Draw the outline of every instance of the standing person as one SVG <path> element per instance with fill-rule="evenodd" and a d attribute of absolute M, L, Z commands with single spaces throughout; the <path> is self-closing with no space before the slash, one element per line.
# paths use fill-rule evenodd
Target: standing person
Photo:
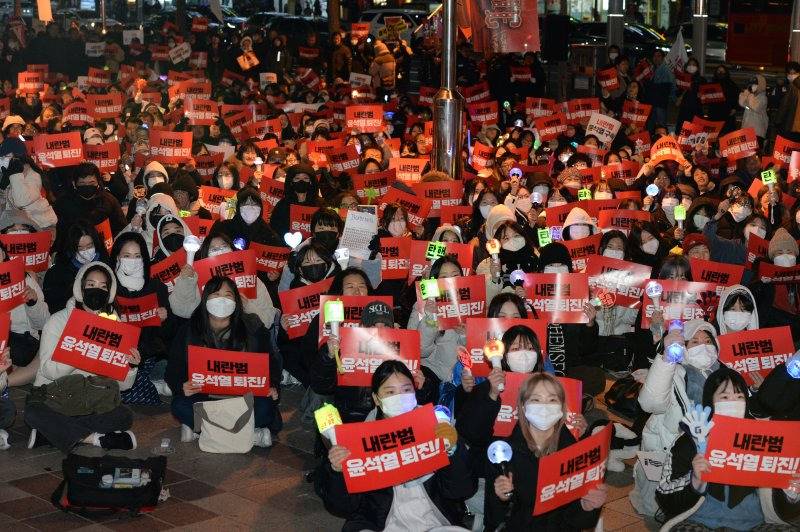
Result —
<path fill-rule="evenodd" d="M 788 63 L 785 68 L 786 75 L 788 82 L 788 87 L 781 100 L 779 108 L 776 117 L 776 124 L 779 134 L 793 141 L 800 141 L 800 63 L 792 61 Z"/>
<path fill-rule="evenodd" d="M 736 125 L 736 115 L 738 108 L 738 87 L 731 78 L 728 68 L 723 65 L 719 65 L 715 70 L 712 81 L 720 85 L 724 96 L 724 102 L 720 103 L 710 104 L 708 113 L 711 120 L 720 121 L 725 121 L 720 134 L 721 135 L 734 130 Z"/>
<path fill-rule="evenodd" d="M 674 75 L 668 64 L 664 60 L 665 56 L 663 51 L 657 50 L 653 55 L 654 74 L 647 91 L 647 100 L 653 107 L 650 117 L 649 132 L 653 133 L 656 125 L 662 125 L 667 123 L 667 109 L 670 102 L 674 101 L 676 89 Z"/>
<path fill-rule="evenodd" d="M 391 91 L 395 86 L 396 72 L 395 74 L 396 61 L 393 55 L 389 50 L 386 44 L 381 41 L 377 41 L 374 46 L 375 57 L 369 67 L 369 73 L 372 77 L 373 88 L 387 92 Z"/>
<path fill-rule="evenodd" d="M 699 64 L 695 58 L 690 58 L 685 67 L 685 71 L 692 76 L 691 86 L 678 96 L 676 103 L 679 106 L 675 129 L 676 134 L 680 133 L 684 121 L 690 122 L 696 116 L 702 115 L 702 107 L 700 102 L 698 93 L 700 84 L 705 83 L 705 78 L 702 77 L 699 71 Z"/>
<path fill-rule="evenodd" d="M 744 108 L 744 115 L 742 121 L 742 128 L 752 127 L 759 138 L 760 144 L 762 144 L 766 136 L 769 121 L 767 113 L 767 104 L 768 104 L 766 91 L 767 87 L 765 78 L 761 75 L 757 75 L 751 79 L 747 87 L 740 92 L 738 100 L 741 107 Z"/>
<path fill-rule="evenodd" d="M 330 74 L 330 81 L 332 82 L 338 78 L 344 81 L 349 80 L 352 62 L 352 51 L 343 42 L 343 38 L 341 33 L 337 32 L 332 35 L 332 45 L 331 56 L 329 64 L 331 65 Z"/>

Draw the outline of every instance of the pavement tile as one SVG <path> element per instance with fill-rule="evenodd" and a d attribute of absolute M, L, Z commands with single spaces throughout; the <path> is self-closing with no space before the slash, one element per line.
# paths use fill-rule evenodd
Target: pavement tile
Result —
<path fill-rule="evenodd" d="M 0 513 L 4 514 L 17 520 L 20 520 L 53 512 L 54 508 L 52 504 L 40 498 L 32 496 L 16 499 L 4 502 L 0 507 Z"/>
<path fill-rule="evenodd" d="M 194 479 L 189 479 L 181 482 L 169 485 L 170 497 L 176 497 L 184 501 L 192 501 L 223 493 L 222 490 L 204 482 Z"/>
<path fill-rule="evenodd" d="M 40 496 L 49 498 L 61 482 L 60 479 L 47 473 L 42 474 L 15 480 L 10 482 L 9 484 L 32 495 Z"/>
<path fill-rule="evenodd" d="M 159 519 L 174 526 L 183 526 L 202 522 L 210 519 L 216 517 L 216 513 L 204 509 L 192 504 L 184 502 L 179 502 L 167 507 L 159 508 L 149 514 L 154 518 Z"/>
<path fill-rule="evenodd" d="M 25 524 L 43 532 L 59 532 L 62 530 L 72 530 L 91 525 L 90 521 L 79 516 L 61 511 L 56 511 L 51 513 L 29 518 L 22 521 Z"/>

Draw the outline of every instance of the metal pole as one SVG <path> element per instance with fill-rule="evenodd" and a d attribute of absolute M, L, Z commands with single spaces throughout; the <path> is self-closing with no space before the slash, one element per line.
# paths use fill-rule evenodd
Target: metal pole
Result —
<path fill-rule="evenodd" d="M 432 169 L 447 173 L 451 177 L 458 180 L 461 176 L 462 152 L 461 154 L 463 101 L 456 89 L 456 0 L 444 0 L 443 7 L 443 28 L 441 72 L 442 86 L 434 97 L 433 106 L 433 114 L 434 130 L 433 134 Z"/>
<path fill-rule="evenodd" d="M 607 46 L 615 45 L 622 49 L 624 37 L 624 25 L 623 0 L 609 0 L 608 9 L 607 38 Z"/>
<path fill-rule="evenodd" d="M 101 20 L 101 32 L 104 36 L 106 33 L 106 7 L 105 0 L 100 0 Z"/>
<path fill-rule="evenodd" d="M 699 70 L 702 76 L 705 71 L 706 60 L 707 38 L 708 9 L 707 0 L 694 0 L 694 4 L 692 40 L 693 55 L 699 63 Z"/>
<path fill-rule="evenodd" d="M 790 59 L 793 61 L 800 61 L 800 0 L 795 0 L 793 3 L 792 19 L 792 24 L 790 38 Z"/>
<path fill-rule="evenodd" d="M 140 25 L 140 29 L 143 29 L 143 19 L 144 21 L 143 10 L 144 0 L 137 0 L 137 15 L 138 21 Z M 143 44 L 145 43 L 140 43 Z"/>

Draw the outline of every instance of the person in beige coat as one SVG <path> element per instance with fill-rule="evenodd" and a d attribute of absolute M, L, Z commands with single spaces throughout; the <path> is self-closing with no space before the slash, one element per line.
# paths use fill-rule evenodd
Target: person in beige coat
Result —
<path fill-rule="evenodd" d="M 767 87 L 765 78 L 761 75 L 756 75 L 751 81 L 749 85 L 739 94 L 739 105 L 744 108 L 744 112 L 742 122 L 742 128 L 752 127 L 759 138 L 765 138 L 768 127 L 767 103 L 768 104 L 766 92 Z"/>
<path fill-rule="evenodd" d="M 395 73 L 396 61 L 393 55 L 389 50 L 386 44 L 381 41 L 376 41 L 374 48 L 375 56 L 369 68 L 369 73 L 372 77 L 372 82 L 373 88 L 393 89 L 395 85 Z"/>

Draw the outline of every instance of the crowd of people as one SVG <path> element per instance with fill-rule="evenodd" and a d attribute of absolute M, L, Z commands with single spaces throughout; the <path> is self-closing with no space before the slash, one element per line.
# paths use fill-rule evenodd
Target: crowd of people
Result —
<path fill-rule="evenodd" d="M 574 105 L 549 100 L 545 72 L 537 53 L 479 57 L 465 40 L 458 43 L 458 78 L 469 109 L 458 176 L 430 169 L 432 88 L 438 86 L 439 52 L 434 38 L 387 43 L 370 36 L 335 32 L 326 44 L 315 35 L 289 36 L 254 28 L 227 37 L 199 27 L 182 33 L 170 22 L 160 31 L 123 40 L 121 34 L 86 35 L 74 26 L 64 35 L 54 23 L 38 34 L 8 28 L 0 46 L 2 141 L 0 145 L 0 256 L 4 264 L 25 260 L 24 291 L 8 314 L 7 342 L 0 359 L 0 447 L 52 445 L 67 454 L 84 445 L 127 450 L 137 447 L 130 405 L 170 404 L 183 446 L 203 437 L 195 405 L 221 399 L 190 375 L 191 354 L 198 347 L 268 356 L 269 391 L 254 398 L 253 446 L 271 447 L 282 427 L 282 387 L 302 386 L 306 397 L 298 407 L 308 419 L 324 402 L 336 406 L 344 424 L 391 419 L 431 403 L 449 412 L 435 430 L 449 443 L 448 465 L 415 480 L 378 490 L 350 493 L 342 472 L 352 450 L 319 433 L 315 449 L 320 464 L 309 476 L 329 512 L 345 519 L 344 530 L 429 530 L 447 526 L 518 530 L 580 530 L 597 526 L 608 492 L 602 482 L 560 508 L 534 515 L 539 461 L 612 425 L 609 471 L 634 467 L 630 499 L 635 509 L 678 530 L 796 530 L 800 508 L 800 477 L 796 472 L 786 488 L 730 485 L 702 481 L 710 465 L 691 426 L 696 404 L 728 417 L 790 421 L 800 420 L 800 331 L 797 258 L 800 233 L 800 179 L 798 102 L 800 65 L 789 63 L 786 80 L 771 92 L 760 74 L 740 91 L 723 65 L 706 81 L 694 57 L 677 70 L 660 53 L 634 61 L 612 45 L 607 56 L 608 82 Z M 128 322 L 132 301 L 151 301 L 152 315 L 125 356 L 125 379 L 103 380 L 102 407 L 90 411 L 46 400 L 58 388 L 102 376 L 57 360 L 76 311 Z M 353 327 L 413 330 L 420 345 L 418 366 L 388 359 L 370 369 L 371 385 L 340 385 L 346 345 L 318 311 L 320 295 L 361 302 Z M 502 361 L 481 377 L 470 371 L 469 317 L 452 323 L 446 299 L 422 296 L 422 280 L 456 285 L 462 277 L 478 280 L 478 301 L 467 296 L 468 315 L 499 320 Z M 722 361 L 724 336 L 769 328 L 787 332 L 791 348 L 779 361 L 755 367 Z M 528 374 L 510 403 L 519 417 L 507 441 L 514 453 L 507 470 L 487 459 L 507 382 L 515 374 Z M 202 278 L 197 263 L 252 249 L 258 260 L 251 284 L 229 269 Z M 31 434 L 27 442 L 7 441 L 17 413 L 6 389 L 32 385 L 22 414 Z M 581 282 L 589 291 L 556 314 L 569 290 L 538 298 L 531 288 L 538 278 L 555 279 L 579 295 Z M 626 291 L 597 279 L 606 269 L 641 273 Z M 663 466 L 657 479 L 647 474 L 635 451 L 661 453 Z M 24 250 L 11 243 L 43 234 L 47 249 Z M 287 307 L 294 295 L 314 298 L 310 315 Z M 580 384 L 579 405 L 569 407 L 569 380 Z M 371 216 L 372 229 L 356 224 L 352 212 Z M 427 245 L 423 258 L 411 256 L 416 241 Z M 361 104 L 372 119 L 350 115 Z M 611 424 L 603 403 L 620 417 Z M 265 249 L 280 256 L 271 267 Z M 676 305 L 684 291 L 696 297 Z M 98 42 L 102 53 L 86 56 Z"/>

